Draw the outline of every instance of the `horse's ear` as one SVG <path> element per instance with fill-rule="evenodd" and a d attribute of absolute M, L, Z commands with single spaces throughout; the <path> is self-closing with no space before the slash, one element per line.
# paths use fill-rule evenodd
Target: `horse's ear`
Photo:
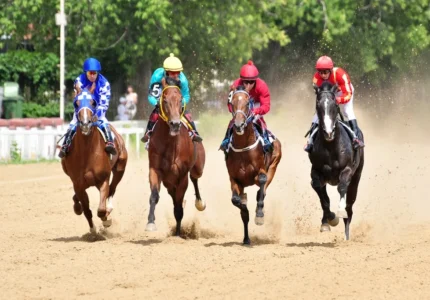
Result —
<path fill-rule="evenodd" d="M 319 92 L 319 87 L 314 83 L 313 82 L 313 87 L 315 91 L 316 94 L 320 93 Z"/>
<path fill-rule="evenodd" d="M 338 89 L 338 85 L 336 84 L 332 86 L 331 91 L 332 93 L 336 93 Z"/>

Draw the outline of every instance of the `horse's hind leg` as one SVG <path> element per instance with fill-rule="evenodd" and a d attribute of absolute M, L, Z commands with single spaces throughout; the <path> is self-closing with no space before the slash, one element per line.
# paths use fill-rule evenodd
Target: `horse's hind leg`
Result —
<path fill-rule="evenodd" d="M 312 180 L 311 184 L 313 189 L 315 190 L 319 197 L 321 205 L 323 212 L 323 216 L 321 221 L 321 225 L 320 232 L 330 231 L 330 225 L 335 226 L 338 224 L 339 220 L 334 213 L 330 211 L 330 200 L 328 196 L 326 188 L 326 184 L 322 182 L 320 177 L 318 173 L 312 168 L 311 174 Z"/>
<path fill-rule="evenodd" d="M 232 195 L 232 200 L 233 205 L 239 208 L 241 212 L 241 217 L 243 222 L 244 228 L 244 235 L 243 244 L 248 245 L 251 243 L 249 236 L 248 230 L 249 218 L 249 211 L 247 207 L 247 199 L 246 194 L 242 193 L 244 192 L 244 188 L 238 185 L 234 179 L 230 178 L 231 183 Z"/>
<path fill-rule="evenodd" d="M 268 187 L 272 181 L 275 175 L 277 168 L 278 164 L 279 164 L 282 157 L 282 151 L 281 144 L 279 140 L 275 140 L 273 143 L 274 147 L 271 157 L 270 163 L 267 169 L 267 180 L 264 187 L 264 194 L 266 194 L 266 191 Z"/>
<path fill-rule="evenodd" d="M 128 157 L 125 148 L 123 152 L 122 150 L 115 165 L 112 170 L 113 176 L 112 181 L 109 188 L 109 193 L 108 198 L 110 198 L 114 196 L 116 189 L 117 186 L 121 180 L 124 174 Z"/>
<path fill-rule="evenodd" d="M 100 195 L 100 200 L 98 209 L 97 213 L 98 217 L 102 220 L 104 227 L 108 227 L 112 225 L 112 220 L 109 216 L 110 212 L 112 211 L 113 207 L 109 207 L 107 210 L 106 201 L 109 194 L 109 177 L 106 178 L 104 182 L 96 187 L 99 189 Z"/>
<path fill-rule="evenodd" d="M 198 180 L 197 178 L 193 178 L 190 174 L 190 178 L 193 184 L 195 192 L 196 198 L 195 203 L 195 207 L 200 211 L 204 211 L 206 207 L 206 203 L 201 198 L 199 189 L 198 184 Z"/>
<path fill-rule="evenodd" d="M 196 198 L 195 202 L 195 206 L 197 210 L 201 211 L 205 210 L 206 206 L 206 205 L 205 201 L 201 199 L 200 193 L 198 185 L 198 178 L 202 177 L 205 161 L 205 154 L 204 149 L 201 143 L 199 143 L 196 147 L 198 152 L 196 162 L 190 172 L 190 178 L 193 184 L 195 192 Z"/>
<path fill-rule="evenodd" d="M 348 187 L 350 184 L 352 175 L 352 171 L 350 167 L 347 167 L 341 171 L 340 176 L 340 181 L 337 188 L 340 195 L 339 209 L 336 216 L 346 219 L 348 218 L 348 215 L 346 209 L 347 204 L 346 201 Z"/>
<path fill-rule="evenodd" d="M 150 168 L 149 173 L 149 177 L 151 193 L 149 201 L 150 202 L 150 206 L 148 218 L 148 222 L 146 226 L 146 231 L 156 231 L 157 229 L 155 223 L 155 207 L 159 200 L 160 182 L 161 181 L 159 176 L 157 172 L 156 172 L 154 168 Z"/>

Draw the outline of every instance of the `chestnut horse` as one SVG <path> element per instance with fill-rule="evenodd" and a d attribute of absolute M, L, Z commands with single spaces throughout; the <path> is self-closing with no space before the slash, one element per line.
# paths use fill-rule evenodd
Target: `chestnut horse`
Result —
<path fill-rule="evenodd" d="M 205 161 L 205 151 L 202 143 L 193 142 L 189 135 L 186 127 L 181 121 L 185 108 L 182 107 L 182 98 L 178 81 L 168 77 L 162 80 L 162 94 L 159 103 L 159 113 L 160 117 L 154 129 L 149 142 L 148 152 L 149 162 L 149 178 L 151 194 L 149 199 L 150 207 L 146 231 L 156 231 L 155 218 L 155 207 L 159 200 L 159 194 L 161 181 L 166 188 L 173 201 L 174 207 L 174 214 L 176 221 L 176 236 L 180 236 L 181 223 L 183 216 L 183 204 L 184 196 L 188 186 L 188 173 L 194 186 L 196 197 L 195 206 L 199 211 L 203 211 L 206 206 L 205 202 L 201 199 L 198 184 L 198 178 L 202 177 Z"/>
<path fill-rule="evenodd" d="M 112 156 L 105 152 L 105 142 L 102 131 L 100 133 L 97 124 L 97 118 L 95 114 L 96 103 L 91 93 L 87 89 L 83 89 L 76 97 L 75 107 L 77 107 L 77 111 L 78 127 L 71 146 L 68 155 L 61 160 L 64 172 L 69 176 L 72 181 L 75 194 L 73 197 L 74 205 L 74 212 L 78 215 L 84 214 L 89 224 L 91 233 L 95 233 L 96 229 L 92 220 L 92 213 L 89 206 L 89 199 L 86 189 L 92 186 L 96 186 L 100 193 L 100 201 L 97 214 L 102 221 L 104 226 L 108 227 L 113 223 L 110 214 L 113 208 L 112 198 L 114 195 L 117 187 L 123 176 L 126 166 L 128 155 L 122 138 L 110 124 L 114 137 L 114 141 L 117 151 L 117 155 Z M 113 174 L 112 182 L 109 186 L 111 171 Z M 78 97 L 82 94 L 85 97 Z M 109 197 L 108 206 L 106 203 Z"/>
<path fill-rule="evenodd" d="M 263 141 L 261 137 L 257 137 L 253 123 L 254 117 L 251 113 L 251 105 L 250 96 L 247 90 L 239 85 L 233 92 L 231 101 L 233 120 L 234 122 L 232 140 L 229 146 L 229 151 L 226 157 L 226 163 L 231 183 L 232 197 L 232 203 L 240 209 L 242 219 L 244 226 L 244 235 L 243 244 L 251 244 L 248 233 L 249 213 L 247 206 L 247 196 L 243 189 L 248 186 L 256 185 L 260 188 L 257 194 L 257 202 L 255 222 L 258 225 L 264 225 L 264 201 L 267 189 L 271 182 L 276 172 L 277 167 L 282 157 L 281 144 L 277 138 L 273 142 L 273 150 L 266 153 L 263 152 Z"/>

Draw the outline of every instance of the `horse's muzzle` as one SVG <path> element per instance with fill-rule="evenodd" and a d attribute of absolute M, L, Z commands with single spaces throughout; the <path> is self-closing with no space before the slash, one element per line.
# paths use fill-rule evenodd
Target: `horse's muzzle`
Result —
<path fill-rule="evenodd" d="M 246 125 L 245 123 L 242 123 L 239 125 L 234 124 L 233 127 L 238 135 L 242 135 L 244 134 L 244 130 Z"/>
<path fill-rule="evenodd" d="M 81 131 L 83 135 L 87 136 L 91 133 L 91 129 L 92 125 L 91 123 L 81 123 L 80 125 Z"/>
<path fill-rule="evenodd" d="M 324 137 L 326 141 L 330 141 L 329 142 L 334 140 L 335 136 L 335 130 L 334 130 L 329 133 L 327 133 L 324 129 Z"/>
<path fill-rule="evenodd" d="M 169 121 L 170 133 L 171 136 L 177 136 L 179 134 L 180 130 L 181 122 L 179 121 Z"/>

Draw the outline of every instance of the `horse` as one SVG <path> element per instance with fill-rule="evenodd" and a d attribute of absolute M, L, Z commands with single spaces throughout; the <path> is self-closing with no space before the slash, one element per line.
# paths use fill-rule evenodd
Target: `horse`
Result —
<path fill-rule="evenodd" d="M 69 176 L 73 184 L 74 192 L 73 200 L 74 202 L 74 212 L 78 215 L 84 214 L 89 224 L 91 234 L 97 232 L 92 219 L 92 213 L 89 207 L 89 199 L 86 189 L 92 186 L 96 186 L 100 193 L 100 200 L 97 212 L 98 217 L 102 220 L 103 226 L 106 228 L 112 225 L 112 219 L 110 215 L 113 209 L 113 202 L 112 198 L 116 191 L 117 186 L 122 178 L 126 167 L 128 156 L 123 139 L 117 132 L 111 124 L 110 126 L 114 137 L 114 141 L 117 151 L 117 155 L 111 155 L 105 152 L 105 142 L 103 134 L 97 126 L 98 121 L 95 112 L 96 102 L 88 89 L 82 89 L 76 97 L 75 107 L 77 107 L 77 111 L 78 127 L 68 154 L 61 161 L 64 173 Z M 113 174 L 112 182 L 109 184 L 111 173 Z M 83 97 L 79 97 L 79 95 L 87 95 Z"/>
<path fill-rule="evenodd" d="M 349 231 L 353 213 L 352 207 L 356 200 L 358 188 L 364 163 L 364 151 L 362 147 L 354 151 L 348 131 L 350 131 L 349 127 L 337 118 L 339 112 L 339 108 L 335 98 L 335 94 L 338 87 L 328 82 L 324 82 L 320 87 L 314 86 L 316 97 L 316 108 L 319 121 L 317 134 L 314 143 L 313 150 L 309 154 L 309 158 L 312 165 L 311 172 L 311 185 L 317 194 L 320 200 L 323 212 L 322 223 L 320 230 L 322 232 L 330 231 L 330 226 L 337 226 L 339 222 L 339 217 L 343 218 L 345 226 L 345 239 L 348 241 L 350 236 Z M 340 197 L 339 209 L 337 215 L 330 211 L 330 200 L 327 194 L 326 187 L 327 183 L 333 186 L 337 186 Z M 364 141 L 362 132 L 359 129 L 359 138 Z"/>
<path fill-rule="evenodd" d="M 202 176 L 205 162 L 205 150 L 202 143 L 193 142 L 189 135 L 186 127 L 181 120 L 185 109 L 182 105 L 182 98 L 179 86 L 179 82 L 167 76 L 167 78 L 162 79 L 162 94 L 159 103 L 159 119 L 153 130 L 148 146 L 149 168 L 149 181 L 151 193 L 149 200 L 150 208 L 146 227 L 146 231 L 156 231 L 155 218 L 155 207 L 159 200 L 159 193 L 162 182 L 173 200 L 174 210 L 174 214 L 176 221 L 176 228 L 175 235 L 180 237 L 181 229 L 181 224 L 183 216 L 184 196 L 188 186 L 188 174 L 194 186 L 196 198 L 195 202 L 195 206 L 200 212 L 206 208 L 206 204 L 201 198 L 197 180 Z"/>
<path fill-rule="evenodd" d="M 256 195 L 257 202 L 255 222 L 258 225 L 264 225 L 264 201 L 267 189 L 271 182 L 276 172 L 277 167 L 282 157 L 281 143 L 277 138 L 273 142 L 273 150 L 266 153 L 263 150 L 263 139 L 257 134 L 253 124 L 254 117 L 251 111 L 253 102 L 250 99 L 249 91 L 241 86 L 232 90 L 233 93 L 230 102 L 232 110 L 233 133 L 231 141 L 229 145 L 229 151 L 226 155 L 226 164 L 228 171 L 231 184 L 232 200 L 233 205 L 239 208 L 244 227 L 244 235 L 243 244 L 248 245 L 251 243 L 248 232 L 249 214 L 247 206 L 247 195 L 244 191 L 244 188 L 255 184 L 260 188 Z"/>

